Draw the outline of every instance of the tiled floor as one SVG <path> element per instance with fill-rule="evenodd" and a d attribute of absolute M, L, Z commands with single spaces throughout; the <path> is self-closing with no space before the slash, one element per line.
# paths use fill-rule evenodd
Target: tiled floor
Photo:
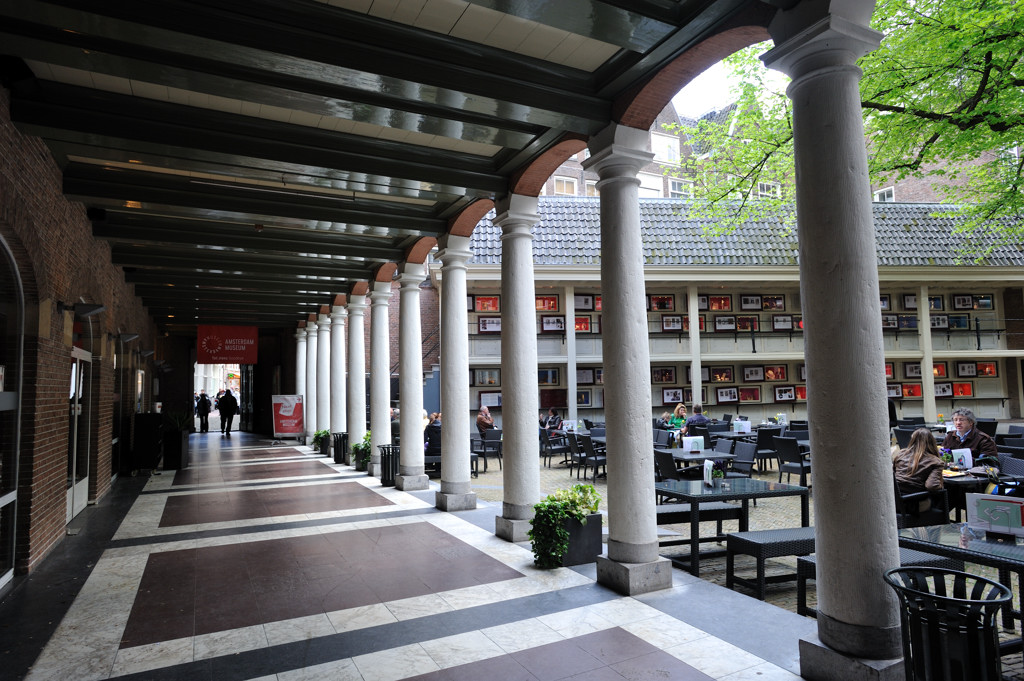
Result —
<path fill-rule="evenodd" d="M 378 480 L 315 456 L 308 447 L 275 446 L 252 435 L 193 434 L 191 470 L 150 477 L 104 550 L 29 671 L 14 678 L 86 681 L 105 678 L 156 679 L 362 680 L 439 679 L 537 680 L 754 679 L 798 679 L 797 639 L 815 633 L 814 622 L 674 570 L 674 588 L 633 598 L 623 597 L 595 584 L 595 566 L 547 571 L 534 569 L 528 544 L 510 544 L 495 537 L 492 529 L 501 504 L 482 502 L 476 511 L 443 514 L 432 506 L 434 489 L 412 494 L 380 486 Z M 4 604 L 0 617 L 17 615 Z"/>

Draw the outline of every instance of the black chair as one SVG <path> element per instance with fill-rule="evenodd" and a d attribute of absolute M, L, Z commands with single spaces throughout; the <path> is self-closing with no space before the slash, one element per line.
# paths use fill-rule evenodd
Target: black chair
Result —
<path fill-rule="evenodd" d="M 1009 455 L 1014 458 L 1024 459 L 1024 447 L 1006 446 L 998 446 L 998 453 L 1004 453 Z"/>
<path fill-rule="evenodd" d="M 1008 447 L 1024 447 L 1024 437 L 1012 437 L 1003 439 L 1002 444 Z"/>
<path fill-rule="evenodd" d="M 551 467 L 551 459 L 561 455 L 562 458 L 560 464 L 568 463 L 570 451 L 566 437 L 564 433 L 553 433 L 541 428 L 539 434 L 541 453 L 543 459 L 549 468 Z"/>
<path fill-rule="evenodd" d="M 792 473 L 800 476 L 800 486 L 807 487 L 807 477 L 811 469 L 811 464 L 800 451 L 796 438 L 775 436 L 773 440 L 780 468 L 779 475 L 779 482 L 782 482 L 782 476 L 785 472 L 789 483 Z"/>
<path fill-rule="evenodd" d="M 758 463 L 758 471 L 763 472 L 771 467 L 771 462 L 777 458 L 774 441 L 775 437 L 781 435 L 782 427 L 765 427 L 757 430 L 755 443 L 756 447 L 756 456 Z"/>
<path fill-rule="evenodd" d="M 717 423 L 708 423 L 707 428 L 709 433 L 715 433 L 730 432 L 730 424 L 723 422 L 719 422 Z"/>
<path fill-rule="evenodd" d="M 1024 436 L 1024 425 L 1009 424 L 1007 433 L 1014 435 L 1020 434 L 1018 435 Z"/>
<path fill-rule="evenodd" d="M 577 435 L 573 433 L 566 433 L 566 439 L 570 452 L 568 465 L 570 476 L 571 476 L 574 468 L 578 469 L 583 466 L 586 456 L 582 449 Z M 579 474 L 577 469 L 577 478 Z"/>
<path fill-rule="evenodd" d="M 488 461 L 487 460 L 490 455 L 494 455 L 497 459 L 499 464 L 499 471 L 502 467 L 502 452 L 501 447 L 502 429 L 491 429 L 481 432 L 481 450 L 477 453 L 484 458 L 484 469 L 486 473 Z"/>
<path fill-rule="evenodd" d="M 654 429 L 652 433 L 653 440 L 653 444 L 656 449 L 667 449 L 671 447 L 672 434 L 668 431 L 659 429 Z"/>
<path fill-rule="evenodd" d="M 788 422 L 788 428 L 795 430 L 809 430 L 809 424 L 807 420 L 792 420 Z"/>
<path fill-rule="evenodd" d="M 722 421 L 729 425 L 731 424 L 733 417 L 733 415 L 728 413 L 723 415 Z"/>
<path fill-rule="evenodd" d="M 998 422 L 994 419 L 982 419 L 978 418 L 975 424 L 979 431 L 991 437 L 995 436 L 998 426 Z"/>
<path fill-rule="evenodd" d="M 596 482 L 599 468 L 604 468 L 606 474 L 606 467 L 607 457 L 602 453 L 597 452 L 594 447 L 594 444 L 590 436 L 585 435 L 576 437 L 581 445 L 584 455 L 583 468 L 584 478 L 586 478 L 586 468 L 593 468 L 593 481 Z M 577 477 L 579 474 L 579 469 L 577 469 Z"/>
<path fill-rule="evenodd" d="M 714 444 L 710 432 L 707 427 L 694 425 L 688 428 L 686 434 L 687 437 L 703 437 L 704 447 L 707 448 L 713 448 Z"/>
<path fill-rule="evenodd" d="M 732 454 L 733 450 L 734 441 L 727 438 L 722 438 L 717 440 L 714 449 L 715 452 L 726 454 Z"/>
<path fill-rule="evenodd" d="M 743 441 L 736 441 L 732 451 L 735 456 L 731 463 L 730 469 L 726 473 L 726 478 L 730 478 L 751 477 L 755 463 L 755 459 L 757 454 L 757 447 L 755 443 Z M 719 440 L 720 443 L 725 440 Z M 754 502 L 756 506 L 756 498 Z"/>
<path fill-rule="evenodd" d="M 943 524 L 949 523 L 949 507 L 947 490 L 943 489 L 935 491 L 927 491 L 908 493 L 901 492 L 894 475 L 893 480 L 896 505 L 897 527 L 904 528 Z"/>
<path fill-rule="evenodd" d="M 897 427 L 893 429 L 898 446 L 903 449 L 909 446 L 910 440 L 913 433 L 916 429 L 914 428 Z"/>
<path fill-rule="evenodd" d="M 670 480 L 680 480 L 684 479 L 677 467 L 674 458 L 670 452 L 663 450 L 654 450 L 654 456 L 656 468 L 657 481 Z"/>
<path fill-rule="evenodd" d="M 597 427 L 596 426 L 588 428 L 589 434 L 593 437 L 601 437 L 605 436 L 606 432 L 606 428 L 602 427 Z"/>

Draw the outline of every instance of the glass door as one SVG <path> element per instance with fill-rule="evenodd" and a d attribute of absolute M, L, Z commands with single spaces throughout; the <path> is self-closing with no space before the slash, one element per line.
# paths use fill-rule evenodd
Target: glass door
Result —
<path fill-rule="evenodd" d="M 77 347 L 72 350 L 69 401 L 69 408 L 67 498 L 67 511 L 66 518 L 68 522 L 84 509 L 88 500 L 90 437 L 91 374 L 92 369 L 90 352 Z"/>
<path fill-rule="evenodd" d="M 13 579 L 17 528 L 18 472 L 20 441 L 20 398 L 22 375 L 24 310 L 22 285 L 17 267 L 4 240 L 0 236 L 0 590 Z"/>

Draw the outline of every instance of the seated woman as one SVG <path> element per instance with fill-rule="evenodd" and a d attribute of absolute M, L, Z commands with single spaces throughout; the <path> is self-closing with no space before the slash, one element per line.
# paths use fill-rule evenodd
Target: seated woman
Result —
<path fill-rule="evenodd" d="M 938 491 L 944 488 L 942 474 L 943 464 L 934 438 L 928 428 L 918 428 L 912 433 L 908 448 L 898 451 L 893 457 L 893 471 L 900 490 L 903 494 L 925 491 Z"/>
<path fill-rule="evenodd" d="M 426 427 L 424 435 L 425 437 L 425 450 L 424 454 L 427 456 L 441 456 L 441 422 L 438 414 L 434 414 L 432 422 Z"/>
<path fill-rule="evenodd" d="M 667 411 L 662 413 L 661 417 L 658 420 L 656 426 L 659 429 L 663 430 L 667 430 L 671 429 L 670 421 L 673 415 Z"/>
<path fill-rule="evenodd" d="M 669 422 L 670 428 L 675 429 L 681 429 L 686 424 L 687 414 L 685 404 L 679 403 L 675 408 Z"/>

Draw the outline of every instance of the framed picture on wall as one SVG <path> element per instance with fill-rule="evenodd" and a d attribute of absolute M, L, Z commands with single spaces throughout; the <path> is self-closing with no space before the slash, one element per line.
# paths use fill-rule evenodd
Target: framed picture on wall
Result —
<path fill-rule="evenodd" d="M 767 381 L 785 381 L 788 379 L 787 372 L 787 365 L 764 365 L 764 379 Z"/>
<path fill-rule="evenodd" d="M 670 384 L 676 382 L 676 367 L 651 367 L 652 383 L 659 384 Z"/>
<path fill-rule="evenodd" d="M 774 386 L 774 398 L 775 402 L 792 402 L 796 400 L 795 386 Z"/>
<path fill-rule="evenodd" d="M 980 361 L 976 363 L 976 375 L 979 377 L 998 377 L 998 363 L 994 361 Z"/>
<path fill-rule="evenodd" d="M 580 389 L 576 391 L 576 406 L 581 407 L 591 407 L 593 400 L 593 391 L 590 389 Z"/>
<path fill-rule="evenodd" d="M 709 299 L 708 295 L 703 294 L 699 294 L 697 298 L 698 302 L 698 311 L 707 311 L 709 308 Z"/>
<path fill-rule="evenodd" d="M 807 390 L 806 385 L 795 385 L 795 391 L 796 401 L 801 402 L 805 402 L 807 399 Z"/>
<path fill-rule="evenodd" d="M 476 295 L 474 298 L 474 311 L 479 312 L 500 312 L 500 296 L 496 295 Z"/>
<path fill-rule="evenodd" d="M 973 296 L 970 294 L 954 294 L 952 297 L 952 310 L 970 310 L 974 308 Z"/>
<path fill-rule="evenodd" d="M 761 402 L 761 388 L 758 386 L 745 386 L 739 388 L 739 402 L 743 403 L 746 402 Z"/>
<path fill-rule="evenodd" d="M 956 377 L 960 378 L 967 377 L 972 378 L 977 376 L 977 364 L 973 361 L 956 361 Z"/>
<path fill-rule="evenodd" d="M 993 294 L 979 294 L 973 296 L 973 308 L 976 310 L 994 310 Z"/>
<path fill-rule="evenodd" d="M 736 320 L 735 316 L 729 315 L 716 315 L 714 319 L 715 323 L 715 332 L 728 332 L 736 330 Z"/>
<path fill-rule="evenodd" d="M 887 396 L 891 398 L 902 398 L 902 388 L 901 384 L 897 383 L 887 383 Z"/>
<path fill-rule="evenodd" d="M 694 403 L 693 391 L 692 388 L 683 388 L 683 402 L 689 404 Z M 703 387 L 702 386 L 699 401 L 702 405 L 707 404 L 707 388 Z"/>
<path fill-rule="evenodd" d="M 540 405 L 541 409 L 547 409 L 551 407 L 560 408 L 564 408 L 568 407 L 568 401 L 567 390 L 563 388 L 559 389 L 548 388 L 540 390 Z"/>
<path fill-rule="evenodd" d="M 744 332 L 759 331 L 759 317 L 755 316 L 745 316 L 741 315 L 736 317 L 736 326 L 738 331 Z"/>
<path fill-rule="evenodd" d="M 898 316 L 895 314 L 882 314 L 881 317 L 881 323 L 882 329 L 894 329 L 898 328 Z"/>
<path fill-rule="evenodd" d="M 675 311 L 674 302 L 675 296 L 671 294 L 651 294 L 649 297 L 651 311 L 659 311 L 668 312 Z"/>
<path fill-rule="evenodd" d="M 974 395 L 972 382 L 953 382 L 953 393 L 954 397 L 973 397 Z"/>
<path fill-rule="evenodd" d="M 934 396 L 942 398 L 953 396 L 953 384 L 949 382 L 936 382 L 933 387 L 934 391 Z"/>
<path fill-rule="evenodd" d="M 918 383 L 904 383 L 902 386 L 903 398 L 919 398 L 923 396 L 922 388 L 922 384 Z"/>
<path fill-rule="evenodd" d="M 541 316 L 541 333 L 564 333 L 565 329 L 565 321 L 564 317 L 556 315 L 548 316 Z"/>
<path fill-rule="evenodd" d="M 679 403 L 683 401 L 683 392 L 682 388 L 664 388 L 662 391 L 662 403 L 666 405 Z"/>
<path fill-rule="evenodd" d="M 594 310 L 594 295 L 583 294 L 581 295 L 574 295 L 574 306 L 576 310 L 583 311 L 590 311 Z"/>
<path fill-rule="evenodd" d="M 479 334 L 497 334 L 501 333 L 501 317 L 479 317 L 477 321 Z"/>
<path fill-rule="evenodd" d="M 501 407 L 501 391 L 479 391 L 479 407 L 497 408 Z"/>
<path fill-rule="evenodd" d="M 578 385 L 589 385 L 594 384 L 595 380 L 594 373 L 594 369 L 590 368 L 577 368 L 576 373 L 576 381 Z"/>
<path fill-rule="evenodd" d="M 921 378 L 922 376 L 920 362 L 903 362 L 904 376 L 906 378 Z"/>
<path fill-rule="evenodd" d="M 944 300 L 943 296 L 939 295 L 933 296 L 928 296 L 929 306 L 929 310 L 934 311 L 940 311 L 944 310 Z"/>
<path fill-rule="evenodd" d="M 748 382 L 759 382 L 764 380 L 764 370 L 763 366 L 758 365 L 756 366 L 743 366 L 742 371 L 743 381 Z"/>
<path fill-rule="evenodd" d="M 594 298 L 594 311 L 602 311 L 602 296 L 597 294 Z"/>
<path fill-rule="evenodd" d="M 737 403 L 739 400 L 738 390 L 734 387 L 720 387 L 716 389 L 716 401 L 718 404 Z"/>
<path fill-rule="evenodd" d="M 885 378 L 888 380 L 894 379 L 894 362 L 885 362 L 884 364 Z"/>
<path fill-rule="evenodd" d="M 777 314 L 772 316 L 772 331 L 791 331 L 793 328 L 793 320 L 792 315 L 786 314 Z"/>
<path fill-rule="evenodd" d="M 948 328 L 952 330 L 970 330 L 970 317 L 966 314 L 951 314 L 947 315 L 948 323 Z"/>
<path fill-rule="evenodd" d="M 777 294 L 773 295 L 766 295 L 762 296 L 762 309 L 765 311 L 772 311 L 776 312 L 785 310 L 785 296 L 781 294 Z"/>
<path fill-rule="evenodd" d="M 474 295 L 467 295 L 467 311 L 470 312 L 474 311 L 475 307 L 474 306 Z"/>
<path fill-rule="evenodd" d="M 545 369 L 538 369 L 538 385 L 547 386 L 559 385 L 560 381 L 559 368 L 547 368 Z"/>
<path fill-rule="evenodd" d="M 740 294 L 740 310 L 745 311 L 760 311 L 762 300 L 760 295 L 748 294 Z"/>
<path fill-rule="evenodd" d="M 712 366 L 710 370 L 711 377 L 710 382 L 721 383 L 732 383 L 734 378 L 732 366 Z"/>
<path fill-rule="evenodd" d="M 918 319 L 916 315 L 902 315 L 898 315 L 898 328 L 903 329 L 918 329 Z"/>
<path fill-rule="evenodd" d="M 798 379 L 802 381 L 807 381 L 807 376 L 806 365 L 801 363 L 798 367 Z"/>
<path fill-rule="evenodd" d="M 949 319 L 947 315 L 943 314 L 937 314 L 935 315 L 931 315 L 929 320 L 931 329 L 947 329 L 949 326 Z"/>
<path fill-rule="evenodd" d="M 536 311 L 551 312 L 557 312 L 559 308 L 558 306 L 559 302 L 558 295 L 535 295 L 535 305 Z"/>
<path fill-rule="evenodd" d="M 588 315 L 575 316 L 575 323 L 574 328 L 577 333 L 591 333 L 592 329 L 591 322 L 591 317 Z"/>
<path fill-rule="evenodd" d="M 662 331 L 665 332 L 683 332 L 683 317 L 680 315 L 662 315 L 661 319 Z"/>
<path fill-rule="evenodd" d="M 941 361 L 939 362 L 933 362 L 933 375 L 935 378 L 944 379 L 948 377 L 947 368 L 946 362 Z"/>
<path fill-rule="evenodd" d="M 689 323 L 689 319 L 688 315 L 683 315 L 682 319 L 683 329 L 681 329 L 685 332 L 689 332 L 690 328 Z M 698 315 L 699 323 L 698 328 L 700 332 L 705 332 L 705 315 Z"/>
<path fill-rule="evenodd" d="M 889 294 L 880 294 L 880 308 L 883 312 L 891 310 L 891 299 Z"/>
<path fill-rule="evenodd" d="M 479 386 L 500 386 L 500 369 L 495 368 L 491 369 L 476 369 L 473 373 L 473 377 L 474 385 Z"/>
<path fill-rule="evenodd" d="M 701 365 L 701 382 L 710 382 L 710 372 L 708 366 Z M 692 383 L 692 367 L 688 365 L 686 368 L 686 380 L 688 383 Z"/>
<path fill-rule="evenodd" d="M 903 310 L 910 311 L 915 311 L 918 309 L 917 296 L 916 294 L 903 294 L 902 298 L 903 306 Z"/>
<path fill-rule="evenodd" d="M 732 311 L 731 295 L 715 295 L 713 296 L 709 296 L 709 309 L 712 311 Z"/>
<path fill-rule="evenodd" d="M 603 368 L 594 368 L 594 378 L 595 384 L 603 384 Z"/>

